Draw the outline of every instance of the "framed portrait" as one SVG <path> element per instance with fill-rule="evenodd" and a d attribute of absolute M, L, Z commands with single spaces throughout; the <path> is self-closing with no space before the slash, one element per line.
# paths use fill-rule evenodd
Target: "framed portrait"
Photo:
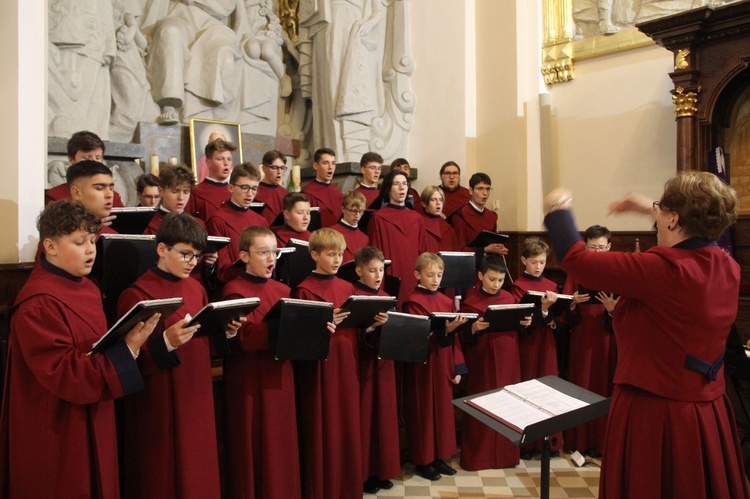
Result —
<path fill-rule="evenodd" d="M 208 143 L 218 138 L 233 143 L 237 148 L 233 153 L 233 164 L 236 165 L 243 162 L 241 134 L 241 124 L 235 123 L 191 118 L 189 123 L 190 143 L 191 165 L 196 182 L 201 182 L 208 174 L 208 168 L 204 151 Z"/>

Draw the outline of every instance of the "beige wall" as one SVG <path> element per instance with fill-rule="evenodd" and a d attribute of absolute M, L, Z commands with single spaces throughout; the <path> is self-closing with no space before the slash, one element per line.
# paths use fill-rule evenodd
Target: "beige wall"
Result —
<path fill-rule="evenodd" d="M 16 243 L 18 239 L 18 153 L 17 149 L 18 135 L 17 127 L 13 126 L 18 120 L 18 15 L 16 2 L 7 2 L 0 10 L 0 44 L 3 48 L 3 76 L 0 80 L 0 114 L 6 124 L 0 136 L 0 148 L 4 151 L 1 169 L 3 180 L 0 184 L 0 226 L 3 236 L 0 240 L 0 263 L 18 263 L 18 253 Z"/>

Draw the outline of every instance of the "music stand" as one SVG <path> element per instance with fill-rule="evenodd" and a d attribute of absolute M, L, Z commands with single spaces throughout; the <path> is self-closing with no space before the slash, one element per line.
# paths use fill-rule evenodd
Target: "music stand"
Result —
<path fill-rule="evenodd" d="M 559 414 L 529 425 L 521 430 L 502 422 L 470 404 L 471 400 L 480 397 L 502 391 L 502 388 L 468 396 L 453 400 L 453 404 L 510 440 L 514 445 L 519 446 L 543 439 L 542 452 L 540 498 L 549 499 L 550 477 L 550 447 L 549 436 L 608 414 L 611 399 L 606 398 L 554 376 L 546 376 L 535 380 L 552 388 L 561 393 L 582 401 L 588 404 L 583 407 Z"/>

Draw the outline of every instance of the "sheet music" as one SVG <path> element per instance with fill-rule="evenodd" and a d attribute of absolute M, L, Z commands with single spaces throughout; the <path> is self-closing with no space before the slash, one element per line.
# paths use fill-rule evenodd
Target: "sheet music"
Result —
<path fill-rule="evenodd" d="M 478 408 L 489 415 L 503 422 L 515 427 L 522 432 L 527 426 L 544 420 L 550 418 L 549 414 L 527 403 L 504 390 L 471 399 L 472 405 Z"/>
<path fill-rule="evenodd" d="M 503 389 L 525 402 L 546 412 L 551 416 L 561 414 L 590 405 L 583 401 L 565 394 L 537 380 L 529 380 L 529 381 L 507 386 Z"/>

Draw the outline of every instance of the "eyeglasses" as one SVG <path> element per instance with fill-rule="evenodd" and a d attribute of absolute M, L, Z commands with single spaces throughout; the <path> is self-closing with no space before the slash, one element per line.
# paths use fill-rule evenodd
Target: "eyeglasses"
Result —
<path fill-rule="evenodd" d="M 393 182 L 392 185 L 392 187 L 407 187 L 409 186 L 408 182 Z"/>
<path fill-rule="evenodd" d="M 254 193 L 258 193 L 259 187 L 257 186 L 253 186 L 245 184 L 246 185 L 235 184 L 231 184 L 234 186 L 240 189 L 243 193 L 247 193 L 249 191 Z"/>
<path fill-rule="evenodd" d="M 265 167 L 274 171 L 279 171 L 284 172 L 286 171 L 288 167 L 284 165 L 279 166 L 277 165 L 262 165 Z"/>
<path fill-rule="evenodd" d="M 142 195 L 141 198 L 147 201 L 159 201 L 161 198 L 161 196 L 159 195 Z"/>
<path fill-rule="evenodd" d="M 368 169 L 374 171 L 382 171 L 382 166 L 367 166 L 362 168 Z"/>
<path fill-rule="evenodd" d="M 344 210 L 354 215 L 361 215 L 364 211 L 365 210 L 348 209 L 350 208 L 343 207 L 343 211 Z"/>
<path fill-rule="evenodd" d="M 183 259 L 186 263 L 190 263 L 194 259 L 196 259 L 196 263 L 200 262 L 203 257 L 203 253 L 194 253 L 187 251 L 181 250 L 170 245 L 166 245 L 168 249 L 173 250 L 181 254 Z"/>
<path fill-rule="evenodd" d="M 454 171 L 448 172 L 447 171 L 442 173 L 442 175 L 444 175 L 448 177 L 456 177 L 460 176 L 460 172 L 452 172 Z"/>
<path fill-rule="evenodd" d="M 672 209 L 662 205 L 660 201 L 653 201 L 652 206 L 654 215 L 655 214 L 656 214 L 658 210 L 665 211 L 674 211 Z"/>
<path fill-rule="evenodd" d="M 599 252 L 603 252 L 608 251 L 609 247 L 608 245 L 603 246 L 593 245 L 588 245 L 587 243 L 586 248 L 589 250 Z"/>
<path fill-rule="evenodd" d="M 490 187 L 476 187 L 472 189 L 481 192 L 485 192 L 489 193 L 492 192 L 492 188 Z"/>
<path fill-rule="evenodd" d="M 248 251 L 249 253 L 253 253 L 258 255 L 262 259 L 268 259 L 270 256 L 274 259 L 278 259 L 282 252 L 278 249 L 273 250 L 271 249 L 265 249 L 258 251 Z"/>

